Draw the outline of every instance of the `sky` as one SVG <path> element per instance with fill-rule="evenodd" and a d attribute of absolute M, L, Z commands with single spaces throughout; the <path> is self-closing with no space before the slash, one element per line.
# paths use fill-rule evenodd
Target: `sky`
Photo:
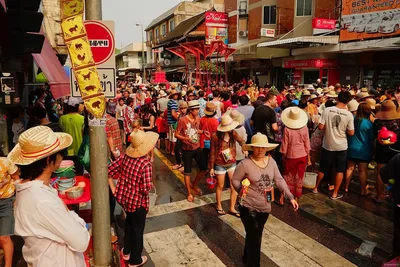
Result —
<path fill-rule="evenodd" d="M 141 27 L 137 27 L 135 23 L 142 24 L 144 29 L 149 25 L 152 20 L 182 1 L 183 0 L 102 0 L 103 20 L 111 20 L 115 21 L 115 31 L 116 47 L 121 48 L 133 42 L 141 42 Z"/>

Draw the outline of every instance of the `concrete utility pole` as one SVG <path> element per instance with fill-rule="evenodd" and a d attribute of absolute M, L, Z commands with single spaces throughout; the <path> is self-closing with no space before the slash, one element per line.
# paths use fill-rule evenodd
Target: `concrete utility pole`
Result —
<path fill-rule="evenodd" d="M 144 53 L 145 49 L 144 38 L 144 32 L 143 25 L 141 24 L 136 24 L 137 27 L 141 26 L 142 40 L 142 62 L 143 78 L 142 76 L 143 80 L 143 81 L 141 82 L 146 83 L 146 79 L 145 62 L 145 57 Z"/>
<path fill-rule="evenodd" d="M 112 258 L 111 247 L 110 215 L 109 200 L 108 169 L 107 167 L 108 163 L 108 147 L 106 139 L 105 118 L 98 120 L 99 119 L 89 120 L 90 148 L 91 185 L 92 220 L 93 247 L 94 257 L 94 262 L 93 266 L 98 267 L 106 267 L 110 266 Z M 102 20 L 102 4 L 101 0 L 85 0 L 85 8 L 86 20 Z"/>

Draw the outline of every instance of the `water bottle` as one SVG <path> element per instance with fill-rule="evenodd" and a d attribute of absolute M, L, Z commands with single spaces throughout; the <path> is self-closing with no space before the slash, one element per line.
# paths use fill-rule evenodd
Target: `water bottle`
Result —
<path fill-rule="evenodd" d="M 118 148 L 115 149 L 115 154 L 117 158 L 120 156 L 120 152 Z"/>

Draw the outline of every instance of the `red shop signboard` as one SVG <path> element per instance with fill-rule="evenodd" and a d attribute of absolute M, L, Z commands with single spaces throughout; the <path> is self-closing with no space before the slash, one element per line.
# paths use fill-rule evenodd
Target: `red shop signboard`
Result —
<path fill-rule="evenodd" d="M 314 29 L 319 29 L 334 30 L 336 27 L 337 20 L 336 22 L 336 20 L 320 18 L 313 18 L 312 23 L 313 30 Z"/>
<path fill-rule="evenodd" d="M 284 62 L 284 68 L 293 68 L 297 69 L 308 68 L 328 68 L 337 67 L 337 63 L 336 60 L 328 59 L 309 59 L 305 60 L 288 60 Z"/>
<path fill-rule="evenodd" d="M 220 12 L 206 12 L 205 15 L 205 23 L 208 24 L 228 24 L 228 13 Z"/>

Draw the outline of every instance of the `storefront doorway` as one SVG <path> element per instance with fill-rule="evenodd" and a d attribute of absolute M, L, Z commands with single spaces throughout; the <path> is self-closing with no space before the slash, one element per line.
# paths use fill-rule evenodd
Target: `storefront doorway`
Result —
<path fill-rule="evenodd" d="M 311 84 L 316 83 L 317 79 L 319 79 L 320 75 L 319 70 L 304 70 L 303 79 L 303 84 Z"/>

